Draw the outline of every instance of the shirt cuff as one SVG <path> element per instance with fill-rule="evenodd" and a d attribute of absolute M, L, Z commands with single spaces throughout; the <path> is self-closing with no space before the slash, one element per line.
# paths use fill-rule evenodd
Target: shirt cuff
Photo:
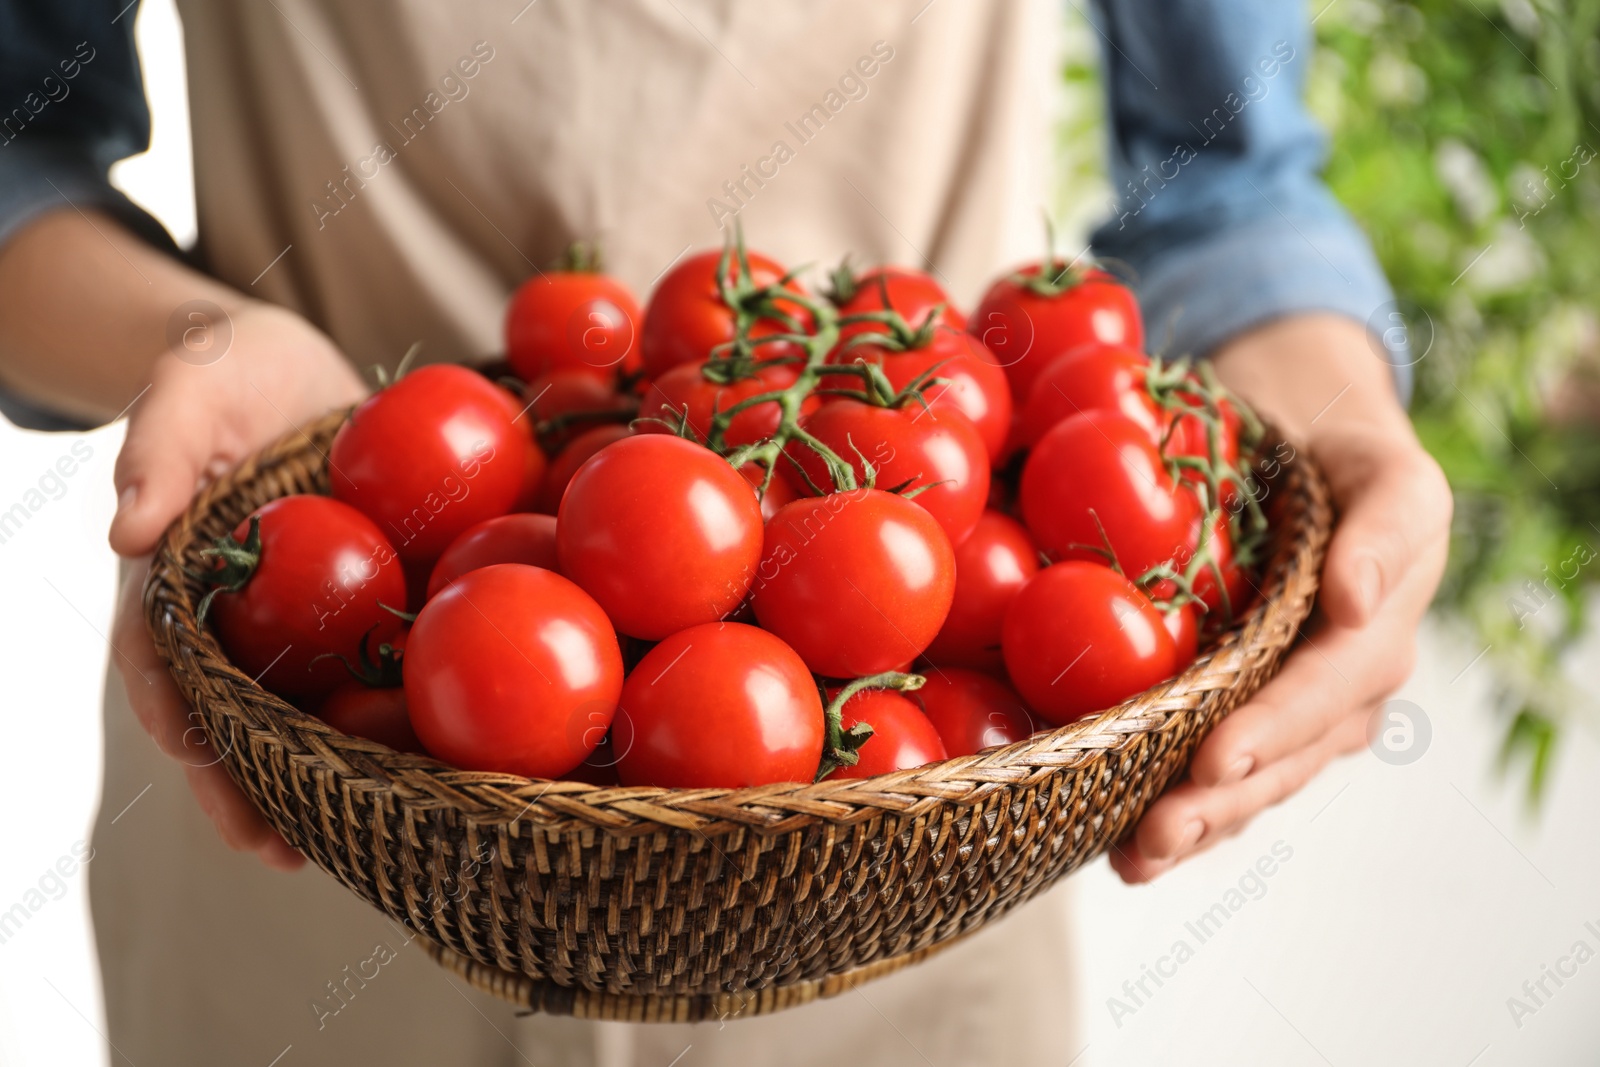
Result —
<path fill-rule="evenodd" d="M 1281 216 L 1257 219 L 1192 244 L 1167 249 L 1147 262 L 1134 284 L 1146 317 L 1150 348 L 1171 356 L 1206 356 L 1232 336 L 1277 318 L 1299 312 L 1330 312 L 1348 317 L 1367 326 L 1375 357 L 1391 368 L 1402 405 L 1410 403 L 1413 359 L 1393 293 L 1364 236 L 1350 220 L 1294 220 Z"/>
<path fill-rule="evenodd" d="M 108 182 L 106 167 L 96 162 L 88 148 L 77 143 L 41 137 L 29 141 L 25 134 L 13 141 L 0 143 L 0 246 L 4 246 L 20 229 L 47 211 L 63 208 L 100 209 L 112 215 L 144 239 L 166 251 L 175 253 L 179 250 L 163 226 Z"/>

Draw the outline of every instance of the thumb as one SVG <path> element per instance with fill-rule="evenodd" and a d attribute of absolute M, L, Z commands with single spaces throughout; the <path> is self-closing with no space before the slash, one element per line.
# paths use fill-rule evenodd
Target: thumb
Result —
<path fill-rule="evenodd" d="M 1323 567 L 1321 605 L 1335 625 L 1358 627 L 1366 625 L 1428 547 L 1448 533 L 1452 511 L 1451 491 L 1437 463 L 1410 438 L 1353 430 L 1317 441 L 1311 449 L 1327 477 L 1340 516 Z"/>
<path fill-rule="evenodd" d="M 109 532 L 109 544 L 119 556 L 134 557 L 150 553 L 167 525 L 182 512 L 194 494 L 214 455 L 214 435 L 201 398 L 190 394 L 181 379 L 155 385 L 131 413 L 125 439 L 112 475 L 119 502 Z"/>

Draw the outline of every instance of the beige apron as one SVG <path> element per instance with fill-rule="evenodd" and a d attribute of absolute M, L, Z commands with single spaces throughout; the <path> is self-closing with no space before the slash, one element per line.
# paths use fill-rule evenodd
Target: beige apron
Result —
<path fill-rule="evenodd" d="M 394 361 L 416 339 L 435 360 L 496 352 L 507 293 L 576 238 L 603 238 L 610 269 L 643 292 L 686 249 L 717 245 L 736 216 L 753 246 L 790 263 L 830 267 L 840 256 L 932 266 L 960 301 L 971 302 L 986 276 L 1035 251 L 1053 135 L 1049 120 L 1058 11 L 1044 0 L 740 3 L 729 0 L 532 0 L 337 4 L 324 0 L 179 0 L 186 35 L 202 250 L 215 273 L 245 292 L 295 308 L 331 334 L 357 364 Z M 108 687 L 106 780 L 91 886 L 111 1042 L 129 1061 L 170 1066 L 236 1064 L 536 1064 L 659 1067 L 707 1064 L 1065 1064 L 1077 1054 L 1063 897 L 1059 891 L 931 961 L 840 998 L 765 1018 L 686 1026 L 632 1026 L 524 1016 L 448 977 L 396 926 L 316 869 L 285 876 L 225 850 L 187 792 L 180 767 L 156 753 L 113 679 Z M 149 784 L 149 791 L 112 827 L 110 817 Z"/>

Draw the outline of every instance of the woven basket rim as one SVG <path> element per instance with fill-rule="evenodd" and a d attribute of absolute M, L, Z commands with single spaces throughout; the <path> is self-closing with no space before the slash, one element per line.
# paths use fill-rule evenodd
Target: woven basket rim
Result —
<path fill-rule="evenodd" d="M 283 436 L 201 491 L 160 538 L 144 590 L 146 615 L 158 650 L 172 667 L 170 630 L 197 633 L 208 671 L 257 694 L 253 702 L 277 713 L 265 720 L 292 760 L 309 760 L 348 779 L 366 780 L 408 802 L 428 799 L 388 770 L 427 771 L 433 799 L 481 825 L 514 824 L 525 817 L 542 825 L 573 819 L 614 832 L 650 832 L 665 826 L 706 832 L 726 826 L 781 833 L 810 818 L 847 825 L 886 811 L 903 814 L 937 803 L 973 803 L 987 792 L 1044 768 L 1070 770 L 1123 747 L 1135 736 L 1164 728 L 1166 704 L 1182 711 L 1180 693 L 1225 687 L 1233 677 L 1230 668 L 1281 613 L 1304 615 L 1313 594 L 1329 527 L 1313 513 L 1327 508 L 1327 488 L 1311 457 L 1301 454 L 1283 464 L 1273 493 L 1299 488 L 1311 499 L 1290 529 L 1279 530 L 1250 611 L 1181 673 L 1111 708 L 1010 744 L 876 777 L 715 789 L 611 786 L 458 769 L 426 755 L 397 753 L 376 742 L 346 735 L 261 687 L 230 663 L 210 629 L 195 622 L 197 584 L 184 567 L 208 524 L 232 529 L 220 513 L 238 489 L 275 467 L 315 457 L 325 479 L 326 445 L 349 411 L 342 408 Z M 362 766 L 352 764 L 343 753 L 360 753 Z M 1266 444 L 1284 440 L 1269 427 Z M 234 727 L 240 716 L 230 713 L 225 719 Z"/>

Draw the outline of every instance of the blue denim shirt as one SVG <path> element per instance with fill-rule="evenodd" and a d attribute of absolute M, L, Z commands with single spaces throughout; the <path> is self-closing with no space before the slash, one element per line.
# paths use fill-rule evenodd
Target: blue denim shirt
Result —
<path fill-rule="evenodd" d="M 1093 21 L 1103 44 L 1114 207 L 1092 238 L 1095 253 L 1130 266 L 1146 313 L 1152 345 L 1170 353 L 1206 354 L 1235 333 L 1287 313 L 1321 309 L 1382 326 L 1392 294 L 1364 236 L 1319 179 L 1327 140 L 1300 103 L 1311 47 L 1306 8 L 1299 0 L 1100 0 Z M 138 0 L 0 0 L 0 244 L 33 216 L 68 203 L 105 209 L 160 245 L 172 246 L 160 225 L 111 187 L 106 176 L 111 163 L 148 147 L 150 125 L 132 33 Z"/>

